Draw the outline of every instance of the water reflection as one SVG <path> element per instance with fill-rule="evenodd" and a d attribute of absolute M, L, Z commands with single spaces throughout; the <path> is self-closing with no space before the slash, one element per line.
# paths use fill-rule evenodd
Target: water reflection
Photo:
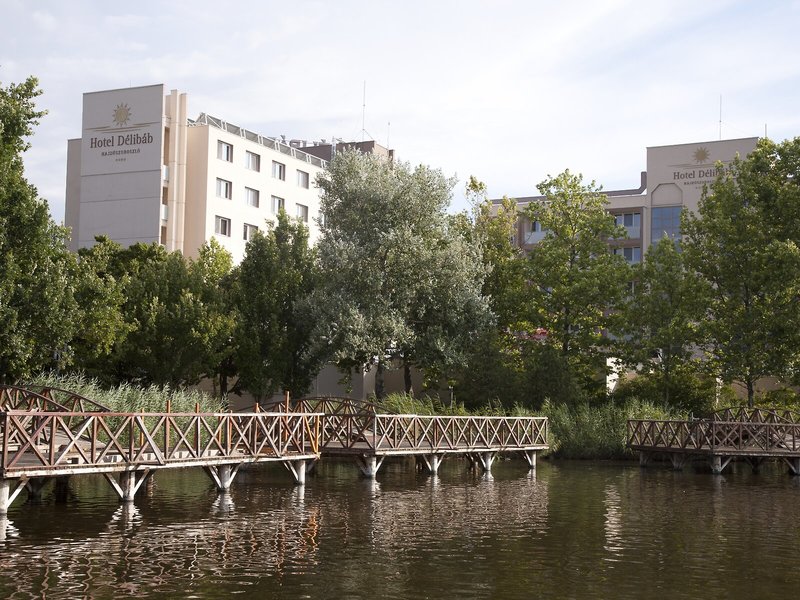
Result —
<path fill-rule="evenodd" d="M 0 520 L 0 598 L 222 597 L 287 598 L 662 598 L 689 598 L 708 595 L 733 598 L 794 597 L 793 559 L 800 550 L 800 503 L 796 503 L 799 478 L 789 479 L 782 470 L 755 475 L 737 468 L 724 476 L 624 466 L 542 462 L 534 473 L 509 462 L 496 463 L 492 477 L 467 471 L 464 462 L 447 460 L 436 477 L 418 475 L 411 464 L 397 462 L 384 466 L 377 480 L 362 479 L 352 464 L 323 463 L 305 486 L 295 486 L 282 470 L 242 471 L 230 493 L 219 495 L 200 472 L 159 476 L 151 493 L 131 505 L 119 505 L 103 481 L 75 478 L 72 483 L 76 500 L 61 506 L 46 496 L 40 506 L 14 505 L 8 519 Z"/>

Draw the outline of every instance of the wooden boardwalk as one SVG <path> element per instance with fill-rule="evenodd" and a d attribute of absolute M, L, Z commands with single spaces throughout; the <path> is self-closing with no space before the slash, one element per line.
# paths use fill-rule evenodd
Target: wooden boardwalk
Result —
<path fill-rule="evenodd" d="M 524 417 L 425 416 L 380 413 L 372 404 L 345 399 L 315 398 L 301 400 L 291 407 L 277 403 L 267 413 L 254 406 L 254 412 L 240 413 L 160 412 L 138 413 L 113 412 L 96 402 L 65 390 L 0 386 L 0 516 L 24 488 L 34 497 L 49 479 L 82 474 L 103 474 L 123 502 L 132 501 L 137 490 L 156 470 L 193 467 L 203 467 L 220 491 L 227 491 L 240 467 L 248 463 L 279 462 L 287 467 L 298 484 L 305 483 L 306 471 L 322 456 L 346 456 L 354 458 L 365 476 L 374 478 L 386 456 L 415 456 L 434 474 L 446 455 L 461 454 L 488 472 L 498 452 L 523 454 L 530 467 L 535 469 L 537 453 L 547 448 L 547 418 Z"/>
<path fill-rule="evenodd" d="M 714 413 L 710 418 L 684 421 L 676 420 L 629 420 L 627 446 L 640 452 L 640 463 L 645 466 L 653 456 L 659 454 L 667 456 L 676 470 L 682 468 L 686 461 L 694 457 L 701 457 L 708 460 L 714 473 L 721 473 L 732 460 L 738 458 L 746 460 L 756 469 L 764 460 L 777 459 L 785 462 L 793 474 L 800 475 L 800 414 L 792 411 L 760 408 L 729 408 Z"/>
<path fill-rule="evenodd" d="M 393 414 L 382 412 L 372 403 L 343 398 L 320 397 L 299 400 L 293 407 L 293 411 L 321 413 L 325 415 L 320 450 L 322 456 L 345 456 L 354 458 L 365 476 L 374 477 L 386 456 L 418 456 L 430 473 L 436 473 L 444 456 L 457 454 L 465 456 L 488 472 L 498 452 L 518 453 L 524 456 L 531 468 L 535 467 L 537 453 L 548 448 L 548 420 L 544 417 L 439 416 L 410 414 Z"/>
<path fill-rule="evenodd" d="M 203 467 L 221 491 L 227 490 L 240 467 L 247 463 L 278 462 L 285 464 L 299 483 L 304 483 L 306 462 L 319 459 L 321 414 L 305 413 L 127 413 L 112 412 L 96 404 L 83 406 L 94 410 L 76 411 L 53 400 L 52 395 L 6 386 L 0 393 L 3 403 L 0 407 L 0 513 L 4 512 L 24 486 L 31 494 L 49 478 L 81 474 L 99 473 L 104 475 L 123 500 L 130 501 L 138 489 L 157 469 Z M 73 395 L 73 399 L 77 404 L 86 400 Z"/>

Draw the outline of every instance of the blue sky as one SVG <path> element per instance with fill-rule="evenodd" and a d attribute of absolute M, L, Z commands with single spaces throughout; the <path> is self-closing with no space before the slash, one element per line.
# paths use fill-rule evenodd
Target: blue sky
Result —
<path fill-rule="evenodd" d="M 27 178 L 49 202 L 55 219 L 63 219 L 67 138 L 80 136 L 82 92 L 159 83 L 189 94 L 190 116 L 205 112 L 263 134 L 310 140 L 335 137 L 361 140 L 364 81 L 366 85 L 365 127 L 369 137 L 395 148 L 400 159 L 416 164 L 425 163 L 459 178 L 452 209 L 464 208 L 463 181 L 472 174 L 485 182 L 492 197 L 535 195 L 538 182 L 567 168 L 610 189 L 637 187 L 649 146 L 720 139 L 720 95 L 722 99 L 722 138 L 768 135 L 777 141 L 800 135 L 800 1 L 557 1 L 304 1 L 262 2 L 149 1 L 110 3 L 106 1 L 0 0 L 0 82 L 3 86 L 35 74 L 44 92 L 39 105 L 49 111 L 37 130 L 25 161 Z"/>

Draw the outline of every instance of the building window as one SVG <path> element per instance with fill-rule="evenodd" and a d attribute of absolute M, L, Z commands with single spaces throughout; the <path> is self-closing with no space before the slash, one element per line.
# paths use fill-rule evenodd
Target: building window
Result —
<path fill-rule="evenodd" d="M 245 187 L 246 197 L 246 201 L 247 205 L 257 208 L 259 207 L 260 195 L 259 191 L 251 188 Z"/>
<path fill-rule="evenodd" d="M 637 212 L 633 213 L 615 214 L 616 225 L 624 227 L 627 233 L 628 238 L 633 239 L 637 239 L 641 237 L 641 213 Z"/>
<path fill-rule="evenodd" d="M 218 143 L 218 147 L 217 158 L 229 162 L 233 162 L 233 145 L 219 140 Z"/>
<path fill-rule="evenodd" d="M 530 228 L 528 231 L 527 224 L 524 239 L 526 245 L 535 244 L 541 241 L 545 237 L 546 231 L 542 228 L 541 223 L 537 221 L 530 222 Z"/>
<path fill-rule="evenodd" d="M 247 169 L 255 171 L 260 171 L 260 155 L 246 150 L 245 161 L 245 165 Z"/>
<path fill-rule="evenodd" d="M 257 226 L 245 223 L 243 227 L 243 239 L 248 242 L 258 230 Z"/>
<path fill-rule="evenodd" d="M 309 222 L 308 221 L 308 206 L 300 204 L 296 204 L 296 215 L 299 219 L 305 223 Z"/>
<path fill-rule="evenodd" d="M 622 248 L 614 248 L 613 253 L 618 255 L 622 255 L 629 264 L 637 264 L 641 262 L 641 247 L 626 247 Z"/>
<path fill-rule="evenodd" d="M 277 215 L 280 210 L 285 208 L 285 199 L 275 196 L 271 196 L 271 212 Z"/>
<path fill-rule="evenodd" d="M 231 233 L 231 222 L 229 218 L 219 216 L 215 216 L 215 233 L 219 235 L 230 237 Z"/>
<path fill-rule="evenodd" d="M 285 180 L 285 165 L 276 161 L 272 161 L 272 174 L 273 178 L 279 179 L 281 180 Z"/>
<path fill-rule="evenodd" d="M 232 199 L 232 182 L 222 179 L 218 178 L 216 180 L 216 194 L 218 198 Z"/>
<path fill-rule="evenodd" d="M 673 206 L 671 207 L 654 207 L 651 211 L 651 243 L 657 243 L 661 238 L 666 237 L 678 241 L 681 239 L 680 224 L 681 206 Z"/>
<path fill-rule="evenodd" d="M 309 173 L 301 170 L 297 170 L 297 185 L 308 190 L 310 181 Z"/>
<path fill-rule="evenodd" d="M 160 235 L 160 244 L 164 246 L 166 246 L 167 240 L 167 227 L 165 226 L 161 226 Z"/>

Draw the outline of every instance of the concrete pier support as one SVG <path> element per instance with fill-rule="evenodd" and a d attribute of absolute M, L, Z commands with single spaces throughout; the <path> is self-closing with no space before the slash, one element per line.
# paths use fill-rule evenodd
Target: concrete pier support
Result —
<path fill-rule="evenodd" d="M 307 463 L 311 461 L 303 460 L 297 460 L 295 461 L 287 461 L 283 463 L 293 476 L 295 483 L 301 486 L 305 485 L 307 470 Z"/>
<path fill-rule="evenodd" d="M 685 454 L 671 453 L 670 456 L 670 460 L 672 465 L 672 469 L 676 471 L 681 471 L 683 468 L 687 458 Z"/>
<path fill-rule="evenodd" d="M 731 457 L 723 457 L 719 455 L 712 455 L 709 459 L 710 464 L 712 473 L 717 474 L 721 474 L 724 469 L 729 463 L 731 461 Z"/>
<path fill-rule="evenodd" d="M 790 474 L 795 476 L 800 475 L 800 458 L 788 458 L 784 459 L 789 467 Z"/>
<path fill-rule="evenodd" d="M 18 480 L 6 479 L 0 479 L 0 516 L 4 516 L 7 515 L 9 507 L 24 488 L 26 480 L 16 479 Z"/>
<path fill-rule="evenodd" d="M 640 467 L 646 467 L 650 459 L 650 455 L 649 453 L 644 451 L 640 451 L 639 454 L 639 463 Z"/>
<path fill-rule="evenodd" d="M 63 504 L 69 500 L 70 496 L 70 490 L 69 485 L 70 475 L 64 475 L 55 477 L 54 494 L 55 502 Z"/>
<path fill-rule="evenodd" d="M 241 465 L 241 463 L 234 465 L 229 464 L 215 465 L 210 465 L 204 468 L 206 472 L 215 484 L 219 492 L 228 492 L 235 477 Z"/>
<path fill-rule="evenodd" d="M 422 459 L 425 466 L 426 470 L 429 474 L 436 475 L 439 467 L 444 458 L 443 454 L 436 453 L 432 454 L 423 454 Z"/>
<path fill-rule="evenodd" d="M 130 503 L 134 501 L 135 494 L 139 489 L 149 478 L 152 474 L 152 470 L 147 469 L 139 471 L 124 471 L 120 473 L 119 482 L 114 479 L 112 474 L 104 473 L 104 475 L 112 487 L 117 493 L 121 502 Z"/>
<path fill-rule="evenodd" d="M 537 451 L 527 450 L 523 452 L 523 454 L 528 465 L 530 470 L 535 470 L 537 466 Z"/>
<path fill-rule="evenodd" d="M 30 478 L 26 483 L 25 486 L 28 496 L 27 502 L 31 504 L 37 504 L 41 503 L 42 491 L 48 479 L 44 477 Z"/>
<path fill-rule="evenodd" d="M 497 452 L 488 451 L 488 452 L 477 453 L 478 462 L 484 472 L 490 472 L 493 463 L 496 457 Z"/>
<path fill-rule="evenodd" d="M 373 456 L 360 456 L 356 457 L 357 464 L 363 476 L 367 478 L 374 479 L 376 476 L 379 469 L 383 462 L 385 457 L 381 456 L 379 460 L 377 456 L 371 455 Z"/>

